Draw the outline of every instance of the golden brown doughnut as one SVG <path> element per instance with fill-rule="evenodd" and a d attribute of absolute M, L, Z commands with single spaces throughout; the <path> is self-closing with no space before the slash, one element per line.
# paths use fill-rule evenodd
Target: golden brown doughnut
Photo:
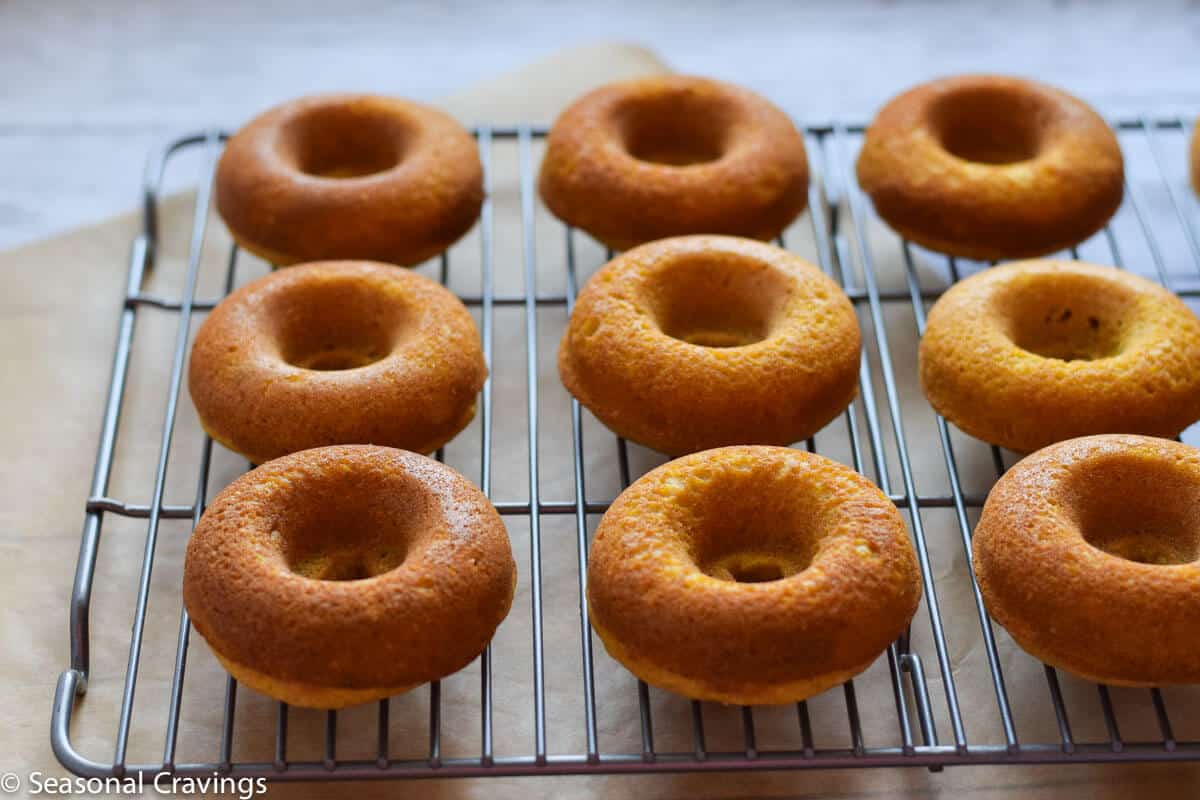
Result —
<path fill-rule="evenodd" d="M 612 249 L 623 250 L 644 242 L 684 234 L 711 233 L 736 235 L 768 240 L 778 236 L 807 205 L 808 170 L 803 138 L 787 116 L 765 99 L 745 89 L 709 79 L 675 75 L 644 78 L 610 84 L 593 91 L 576 101 L 556 120 L 549 135 L 539 181 L 540 194 L 547 207 L 562 220 L 586 231 Z"/>
<path fill-rule="evenodd" d="M 742 446 L 703 451 L 668 463 L 643 476 L 622 493 L 604 515 L 589 551 L 587 594 L 591 621 L 610 654 L 646 682 L 694 698 L 742 705 L 799 701 L 846 680 L 867 668 L 906 627 L 916 611 L 921 592 L 917 562 L 898 511 L 881 491 L 855 471 L 821 456 L 781 447 Z"/>
<path fill-rule="evenodd" d="M 1040 256 L 1077 244 L 1102 228 L 1121 203 L 1123 191 L 1123 161 L 1117 138 L 1101 117 L 1085 103 L 1056 88 L 1018 78 L 972 75 L 934 80 L 903 93 L 884 106 L 868 129 L 857 164 L 858 182 L 871 198 L 878 214 L 903 237 L 937 251 L 974 259 L 1004 259 Z"/>
<path fill-rule="evenodd" d="M 468 311 L 450 291 L 424 276 L 389 265 L 364 262 L 322 262 L 276 271 L 235 291 L 215 308 L 197 332 L 189 365 L 189 389 L 204 429 L 217 441 L 257 463 L 307 448 L 337 444 L 378 444 L 427 453 L 443 445 L 465 427 L 474 416 L 475 399 L 487 375 L 478 332 Z"/>
<path fill-rule="evenodd" d="M 188 543 L 183 580 L 183 599 L 194 626 L 235 679 L 253 688 L 295 706 L 335 708 L 385 697 L 453 673 L 470 663 L 484 648 L 511 606 L 516 573 L 505 526 L 487 498 L 459 473 L 434 460 L 406 451 L 370 446 L 338 446 L 299 452 L 262 465 L 231 483 L 209 506 Z"/>
<path fill-rule="evenodd" d="M 216 169 L 216 206 L 237 244 L 276 265 L 330 259 L 362 259 L 413 266 L 442 252 L 471 228 L 479 214 L 483 198 L 482 167 L 472 135 L 443 111 L 409 101 L 381 96 L 340 94 L 306 97 L 275 107 L 251 121 L 230 139 Z"/>
<path fill-rule="evenodd" d="M 1200 418 L 1200 321 L 1174 294 L 1141 277 L 1114 268 L 1067 261 L 1035 260 L 1005 264 L 976 274 L 950 288 L 931 309 L 918 354 L 921 385 L 932 406 L 963 431 L 979 439 L 1020 452 L 1031 452 L 1056 441 L 1092 434 L 1121 432 L 1173 437 Z"/>
<path fill-rule="evenodd" d="M 656 241 L 626 252 L 594 274 L 580 293 L 558 353 L 559 373 L 567 389 L 602 422 L 619 435 L 668 454 L 678 454 L 731 444 L 788 444 L 811 436 L 843 410 L 855 396 L 860 358 L 860 335 L 853 309 L 845 294 L 820 270 L 785 250 L 752 240 L 718 236 L 692 236 Z"/>
<path fill-rule="evenodd" d="M 973 565 L 989 612 L 1025 650 L 1045 662 L 1094 681 L 1137 686 L 1200 682 L 1200 507 L 1200 450 L 1168 440 L 1128 435 L 1100 435 L 1069 440 L 1045 448 L 1019 462 L 992 488 L 973 538 Z"/>

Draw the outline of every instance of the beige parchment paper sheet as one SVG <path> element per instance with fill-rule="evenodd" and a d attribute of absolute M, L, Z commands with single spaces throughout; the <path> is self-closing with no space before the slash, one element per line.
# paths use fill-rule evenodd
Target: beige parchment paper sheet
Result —
<path fill-rule="evenodd" d="M 67 608 L 131 241 L 141 222 L 134 213 L 1 255 L 4 458 L 0 459 L 0 719 L 0 769 L 64 774 L 50 752 L 48 729 L 53 684 L 68 662 Z M 308 785 L 272 784 L 269 794 L 282 797 L 934 797 L 1195 797 L 1200 791 L 1200 769 L 1190 765 L 953 768 L 940 775 L 909 769 L 708 775 L 563 777 Z M 146 522 L 106 516 L 91 611 L 92 676 L 88 693 L 76 706 L 72 741 L 82 753 L 101 761 L 111 758 Z M 650 52 L 630 46 L 602 45 L 567 52 L 446 101 L 445 106 L 466 122 L 549 121 L 566 102 L 597 83 L 666 69 Z M 551 753 L 583 752 L 584 736 L 574 521 L 572 516 L 543 517 L 547 727 Z M 951 508 L 922 513 L 955 679 L 971 742 L 1002 742 L 956 521 Z M 137 504 L 150 500 L 177 316 L 146 309 L 140 312 L 110 495 Z M 158 543 L 130 747 L 131 763 L 161 760 L 168 691 L 180 611 L 179 576 L 189 524 L 164 520 Z M 494 640 L 496 755 L 528 754 L 533 748 L 529 529 L 524 517 L 507 518 L 521 577 L 514 609 Z M 496 309 L 494 499 L 528 499 L 523 308 Z M 543 500 L 573 500 L 569 401 L 556 376 L 554 352 L 566 318 L 561 306 L 538 311 L 541 489 Z M 949 483 L 933 419 L 914 382 L 916 331 L 910 306 L 899 302 L 885 311 L 917 489 L 923 494 L 949 493 Z M 225 677 L 200 637 L 192 636 L 179 740 L 180 760 L 216 760 Z M 492 150 L 496 291 L 508 295 L 523 291 L 517 146 L 498 142 Z M 600 749 L 636 753 L 639 743 L 635 682 L 595 644 Z M 997 630 L 1021 740 L 1054 742 L 1057 733 L 1041 668 Z M 443 682 L 443 756 L 474 755 L 479 751 L 478 664 Z M 186 261 L 193 195 L 163 201 L 161 254 L 146 289 L 178 296 Z M 180 407 L 166 490 L 167 503 L 192 503 L 202 437 L 185 392 Z M 899 736 L 883 657 L 856 683 L 867 744 L 895 743 Z M 239 692 L 233 757 L 269 761 L 273 747 L 274 705 L 244 688 Z M 427 747 L 428 690 L 422 689 L 392 700 L 392 757 L 423 757 Z M 585 414 L 587 495 L 605 501 L 619 492 L 615 439 Z M 564 229 L 540 208 L 536 210 L 538 291 L 557 294 L 565 289 Z M 657 748 L 690 750 L 690 707 L 683 699 L 651 690 Z M 912 642 L 924 661 L 941 742 L 953 741 L 925 606 L 914 621 Z M 338 757 L 374 758 L 376 708 L 369 706 L 340 714 Z M 1094 687 L 1064 675 L 1063 686 L 1078 741 L 1105 738 Z M 834 690 L 810 702 L 818 746 L 848 746 L 849 740 L 842 692 Z M 799 747 L 793 707 L 760 709 L 755 716 L 759 748 Z M 894 236 L 874 223 L 867 238 L 885 291 L 903 289 L 903 262 Z M 1147 695 L 1116 689 L 1113 696 L 1127 740 L 1157 737 Z M 220 291 L 229 239 L 214 214 L 208 229 L 199 297 L 213 297 Z M 993 474 L 989 450 L 956 434 L 955 447 L 968 493 L 985 493 Z M 479 292 L 479 232 L 475 230 L 451 252 L 450 286 L 461 293 Z M 320 759 L 323 716 L 293 709 L 288 750 L 292 759 Z M 743 746 L 738 710 L 705 706 L 708 747 L 719 751 Z M 479 421 L 447 448 L 447 461 L 475 480 L 479 480 Z M 1200 736 L 1196 691 L 1168 690 L 1177 737 Z M 816 438 L 819 451 L 848 462 L 845 421 L 838 420 Z M 238 459 L 216 447 L 209 496 L 245 468 Z M 892 490 L 902 489 L 881 383 L 877 385 Z M 581 280 L 603 263 L 603 251 L 579 234 L 575 239 Z M 807 213 L 788 233 L 788 247 L 817 260 Z M 928 289 L 947 279 L 944 265 L 921 262 L 918 269 Z M 237 267 L 239 283 L 266 273 L 266 265 L 244 256 Z M 635 446 L 630 454 L 635 475 L 662 459 Z M 866 315 L 861 316 L 873 364 L 878 354 Z M 136 198 L 137 176 L 129 176 L 130 197 Z"/>

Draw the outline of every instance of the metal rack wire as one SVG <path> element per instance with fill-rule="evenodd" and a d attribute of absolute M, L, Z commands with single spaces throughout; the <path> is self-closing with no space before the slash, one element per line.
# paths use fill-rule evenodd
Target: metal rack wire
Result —
<path fill-rule="evenodd" d="M 807 218 L 820 266 L 844 287 L 865 326 L 859 398 L 832 430 L 845 437 L 853 467 L 871 477 L 907 516 L 922 573 L 926 621 L 941 698 L 932 693 L 926 665 L 908 633 L 884 653 L 895 714 L 895 738 L 882 742 L 865 742 L 855 679 L 841 687 L 850 746 L 823 746 L 806 701 L 794 706 L 799 748 L 769 749 L 758 745 L 754 709 L 741 708 L 741 749 L 710 749 L 703 703 L 691 702 L 691 749 L 665 751 L 657 747 L 649 686 L 637 683 L 640 750 L 612 752 L 600 748 L 595 652 L 584 599 L 589 524 L 609 503 L 588 498 L 584 439 L 585 411 L 570 401 L 572 498 L 543 498 L 539 434 L 539 310 L 552 306 L 570 311 L 581 280 L 576 232 L 564 229 L 565 293 L 539 293 L 535 237 L 534 142 L 546 132 L 533 126 L 476 129 L 489 197 L 496 142 L 515 140 L 519 176 L 524 292 L 506 295 L 495 291 L 493 244 L 496 224 L 491 200 L 485 202 L 479 224 L 480 294 L 461 298 L 478 313 L 486 359 L 493 364 L 497 308 L 516 307 L 524 310 L 528 496 L 492 499 L 501 514 L 526 519 L 529 533 L 530 593 L 530 614 L 532 751 L 516 756 L 496 755 L 495 691 L 491 647 L 481 656 L 478 709 L 479 752 L 470 757 L 443 757 L 442 686 L 435 682 L 426 689 L 429 699 L 427 757 L 396 759 L 389 740 L 390 700 L 378 703 L 375 758 L 339 759 L 336 711 L 324 716 L 324 755 L 315 761 L 289 758 L 289 707 L 276 704 L 274 758 L 247 762 L 232 758 L 239 685 L 227 677 L 219 752 L 185 761 L 176 753 L 191 629 L 185 610 L 179 621 L 161 761 L 130 763 L 128 748 L 160 522 L 167 519 L 199 519 L 209 492 L 212 441 L 202 443 L 192 504 L 167 504 L 165 486 L 193 317 L 216 304 L 196 297 L 214 166 L 225 134 L 215 131 L 181 137 L 148 161 L 144 193 L 144 229 L 133 243 L 95 469 L 86 512 L 70 610 L 71 663 L 58 680 L 50 729 L 54 751 L 64 766 L 78 775 L 102 777 L 169 771 L 182 775 L 260 776 L 281 780 L 786 769 L 875 766 L 920 766 L 934 769 L 957 764 L 1200 760 L 1200 741 L 1177 740 L 1162 691 L 1145 691 L 1158 731 L 1152 740 L 1125 741 L 1108 687 L 1095 688 L 1108 738 L 1082 742 L 1075 736 L 1057 671 L 1044 666 L 1045 687 L 1058 733 L 1057 740 L 1032 742 L 1020 740 L 997 638 L 972 575 L 970 612 L 976 616 L 1002 742 L 977 741 L 970 736 L 953 665 L 923 511 L 952 510 L 959 543 L 969 563 L 972 509 L 981 507 L 985 494 L 965 490 L 951 427 L 936 417 L 937 447 L 946 470 L 949 493 L 919 493 L 889 335 L 888 309 L 909 307 L 918 333 L 924 329 L 926 305 L 941 293 L 922 286 L 918 261 L 930 257 L 943 263 L 951 281 L 959 279 L 961 263 L 925 254 L 899 240 L 904 266 L 904 288 L 883 288 L 877 276 L 869 205 L 852 179 L 851 150 L 863 127 L 832 124 L 804 128 L 814 172 Z M 72 716 L 89 678 L 90 607 L 102 523 L 108 515 L 147 520 L 117 731 L 104 761 L 83 756 L 71 739 Z M 545 661 L 542 537 L 543 517 L 573 516 L 584 752 L 560 754 L 548 748 Z M 148 503 L 128 502 L 108 495 L 137 319 L 142 308 L 155 308 L 178 316 L 153 485 Z M 166 164 L 184 150 L 203 153 L 183 289 L 179 297 L 150 294 L 142 287 L 157 258 L 159 193 Z M 1195 207 L 1172 175 L 1159 138 L 1190 133 L 1179 118 L 1140 118 L 1115 123 L 1123 135 L 1141 137 L 1149 149 L 1196 274 L 1200 274 L 1200 235 Z M 1138 187 L 1129 182 L 1125 198 L 1159 279 L 1186 298 L 1200 298 L 1200 282 L 1172 272 Z M 491 377 L 479 400 L 479 485 L 492 498 L 493 431 L 512 420 L 495 412 Z M 620 486 L 632 482 L 631 447 L 617 440 Z M 1118 237 L 1110 226 L 1100 236 L 1115 264 L 1125 264 Z M 235 285 L 239 257 L 234 247 L 226 259 L 225 292 Z M 997 476 L 1005 469 L 1004 453 L 991 448 Z M 447 282 L 450 255 L 440 260 L 438 276 Z"/>

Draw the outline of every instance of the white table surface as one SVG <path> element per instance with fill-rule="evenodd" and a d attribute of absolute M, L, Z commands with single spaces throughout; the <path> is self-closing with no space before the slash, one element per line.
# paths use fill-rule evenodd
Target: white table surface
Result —
<path fill-rule="evenodd" d="M 28 1 L 0 3 L 0 250 L 125 210 L 135 205 L 139 173 L 148 148 L 175 132 L 217 124 L 233 128 L 266 106 L 297 95 L 320 90 L 359 89 L 432 99 L 567 46 L 604 39 L 628 40 L 650 46 L 681 71 L 707 74 L 747 85 L 769 96 L 803 120 L 865 118 L 894 92 L 935 75 L 965 71 L 999 71 L 1033 76 L 1066 87 L 1108 112 L 1164 108 L 1200 113 L 1200 5 L 1196 2 L 1020 2 L 901 3 L 871 0 L 822 4 L 610 0 L 592 4 L 520 0 L 504 2 L 392 3 L 357 0 L 246 3 L 215 0 L 199 3 L 117 0 L 100 3 Z"/>

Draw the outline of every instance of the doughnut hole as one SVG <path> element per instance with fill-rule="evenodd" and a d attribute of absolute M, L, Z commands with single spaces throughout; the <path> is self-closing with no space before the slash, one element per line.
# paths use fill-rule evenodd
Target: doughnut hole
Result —
<path fill-rule="evenodd" d="M 435 509 L 421 498 L 421 488 L 412 476 L 388 477 L 351 471 L 332 471 L 302 487 L 305 502 L 283 506 L 270 535 L 280 550 L 288 569 L 295 574 L 315 580 L 330 581 L 364 580 L 389 572 L 403 565 L 419 533 L 439 526 Z"/>
<path fill-rule="evenodd" d="M 1152 460 L 1134 450 L 1104 454 L 1090 462 L 1077 464 L 1068 487 L 1082 536 L 1091 546 L 1117 557 L 1138 563 L 1158 565 L 1185 564 L 1200 560 L 1200 492 L 1191 474 L 1176 461 L 1158 459 Z"/>
<path fill-rule="evenodd" d="M 369 282 L 354 283 L 349 280 L 327 280 L 293 285 L 276 297 L 277 311 L 273 316 L 278 320 L 276 334 L 281 358 L 290 365 L 314 371 L 336 371 L 365 367 L 388 356 L 403 338 L 408 309 L 399 301 Z"/>
<path fill-rule="evenodd" d="M 666 93 L 629 98 L 618 111 L 619 129 L 623 145 L 628 153 L 638 160 L 675 167 L 683 167 L 713 162 L 721 159 L 727 149 L 732 124 L 726 100 L 691 89 L 681 88 Z"/>
<path fill-rule="evenodd" d="M 752 471 L 737 471 L 710 475 L 707 490 L 696 492 L 685 501 L 694 513 L 690 537 L 693 559 L 702 572 L 717 579 L 740 583 L 764 583 L 783 579 L 802 572 L 809 567 L 818 549 L 823 515 L 815 511 L 819 508 L 815 489 L 797 486 L 785 473 L 765 474 Z"/>
<path fill-rule="evenodd" d="M 1034 159 L 1040 151 L 1048 110 L 1041 97 L 1000 87 L 964 87 L 944 94 L 930 107 L 931 122 L 942 147 L 951 154 L 968 162 L 996 165 L 1017 163 Z"/>
<path fill-rule="evenodd" d="M 1136 296 L 1129 288 L 1089 276 L 1065 273 L 1026 276 L 1009 287 L 999 299 L 1001 314 L 1008 322 L 1008 334 L 1017 347 L 1041 357 L 1066 361 L 1094 361 L 1119 355 L 1123 350 L 1135 317 Z"/>
<path fill-rule="evenodd" d="M 406 125 L 391 112 L 386 113 L 367 101 L 353 101 L 344 103 L 313 106 L 290 120 L 285 127 L 281 141 L 282 150 L 300 172 L 316 177 L 334 179 L 357 178 L 387 171 L 397 166 L 403 159 L 409 135 Z"/>
<path fill-rule="evenodd" d="M 700 347 L 725 348 L 750 345 L 768 339 L 781 313 L 789 288 L 787 277 L 763 263 L 724 254 L 714 256 L 698 253 L 674 262 L 651 277 L 647 290 L 649 312 L 660 330 L 668 336 Z"/>

